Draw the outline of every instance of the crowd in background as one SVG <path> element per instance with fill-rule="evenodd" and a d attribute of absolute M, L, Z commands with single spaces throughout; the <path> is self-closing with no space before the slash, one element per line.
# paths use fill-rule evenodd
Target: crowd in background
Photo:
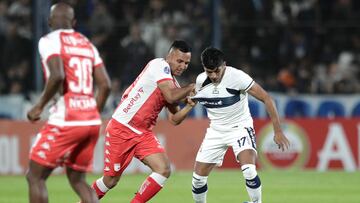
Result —
<path fill-rule="evenodd" d="M 352 0 L 231 0 L 219 1 L 221 6 L 218 10 L 221 24 L 221 49 L 225 52 L 227 64 L 243 70 L 248 73 L 268 90 L 273 92 L 330 94 L 343 93 L 347 94 L 360 93 L 360 16 L 360 1 Z M 156 0 L 67 0 L 75 7 L 77 22 L 76 29 L 88 37 L 98 48 L 104 60 L 113 84 L 113 97 L 119 97 L 124 89 L 132 82 L 149 60 L 155 57 L 165 57 L 171 42 L 175 39 L 184 39 L 192 46 L 193 56 L 189 69 L 181 79 L 181 83 L 194 82 L 196 75 L 201 72 L 200 55 L 201 51 L 213 42 L 213 14 L 212 4 L 217 0 L 184 0 L 180 1 Z M 35 91 L 34 76 L 34 46 L 38 43 L 34 40 L 32 28 L 32 0 L 0 0 L 0 94 L 28 94 Z"/>

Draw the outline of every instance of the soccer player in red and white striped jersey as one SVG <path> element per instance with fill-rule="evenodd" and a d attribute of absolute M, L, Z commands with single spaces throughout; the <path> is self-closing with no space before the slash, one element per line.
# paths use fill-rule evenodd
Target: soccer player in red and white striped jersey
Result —
<path fill-rule="evenodd" d="M 124 170 L 126 169 L 133 157 L 135 157 L 151 168 L 152 172 L 147 178 L 142 185 L 131 202 L 136 203 L 146 202 L 162 189 L 166 180 L 170 175 L 170 163 L 163 147 L 159 142 L 152 130 L 156 122 L 158 115 L 163 107 L 167 107 L 170 122 L 176 125 L 182 122 L 195 104 L 190 99 L 186 100 L 187 95 L 194 91 L 194 84 L 180 88 L 174 76 L 180 76 L 187 68 L 191 58 L 190 47 L 183 41 L 175 41 L 172 45 L 166 58 L 157 58 L 150 61 L 135 80 L 125 92 L 106 129 L 104 164 L 104 175 L 93 183 L 93 187 L 96 191 L 99 198 L 103 197 L 107 191 L 115 186 L 119 180 Z M 179 100 L 183 100 L 188 102 L 181 110 L 178 105 Z"/>
<path fill-rule="evenodd" d="M 50 114 L 47 122 L 38 134 L 35 142 L 31 149 L 29 168 L 27 175 L 29 186 L 29 198 L 31 203 L 48 202 L 47 192 L 45 181 L 54 169 L 61 165 L 66 167 L 66 174 L 73 189 L 79 196 L 83 202 L 98 202 L 97 196 L 85 180 L 85 174 L 91 167 L 94 148 L 98 139 L 101 122 L 100 113 L 110 92 L 110 81 L 103 63 L 96 48 L 86 37 L 72 29 L 75 22 L 73 8 L 63 2 L 51 6 L 49 24 L 53 31 L 41 38 L 39 42 L 39 50 L 46 80 L 45 87 L 38 101 L 30 110 L 27 115 L 30 121 L 39 120 L 44 107 L 51 101 Z M 97 93 L 94 97 L 93 79 L 97 87 Z"/>

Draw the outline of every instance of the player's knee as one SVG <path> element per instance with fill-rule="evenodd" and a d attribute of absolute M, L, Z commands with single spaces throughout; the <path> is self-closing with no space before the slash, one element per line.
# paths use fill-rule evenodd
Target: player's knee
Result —
<path fill-rule="evenodd" d="M 193 193 L 198 194 L 203 193 L 207 191 L 207 182 L 208 176 L 202 176 L 198 175 L 195 173 L 193 173 L 192 184 L 192 189 Z"/>
<path fill-rule="evenodd" d="M 33 184 L 41 180 L 34 174 L 29 170 L 26 172 L 26 179 L 29 184 Z"/>
<path fill-rule="evenodd" d="M 170 164 L 166 164 L 162 165 L 158 167 L 157 167 L 152 171 L 155 172 L 167 178 L 169 178 L 171 174 L 171 169 Z"/>
<path fill-rule="evenodd" d="M 26 179 L 28 183 L 31 183 L 33 181 L 33 177 L 31 173 L 28 171 L 26 173 Z"/>
<path fill-rule="evenodd" d="M 258 188 L 261 184 L 260 178 L 259 178 L 257 174 L 256 167 L 254 164 L 246 164 L 241 167 L 243 174 L 243 175 L 246 181 L 246 185 L 251 188 Z"/>
<path fill-rule="evenodd" d="M 169 178 L 171 174 L 171 170 L 170 166 L 165 166 L 167 167 L 163 167 L 160 171 L 159 174 L 160 174 L 165 177 L 168 178 Z"/>
<path fill-rule="evenodd" d="M 104 176 L 103 179 L 103 183 L 104 183 L 106 187 L 110 189 L 116 186 L 120 179 L 120 176 Z"/>

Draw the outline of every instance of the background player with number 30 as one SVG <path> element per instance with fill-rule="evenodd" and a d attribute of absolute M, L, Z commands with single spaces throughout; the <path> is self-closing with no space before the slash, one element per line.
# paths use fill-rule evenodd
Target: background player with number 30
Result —
<path fill-rule="evenodd" d="M 46 78 L 46 84 L 41 96 L 38 101 L 30 110 L 27 115 L 30 121 L 40 120 L 40 115 L 47 104 L 52 100 L 49 119 L 39 133 L 30 153 L 30 161 L 27 176 L 29 187 L 29 199 L 31 203 L 48 202 L 48 197 L 45 182 L 56 166 L 64 165 L 69 182 L 73 189 L 79 196 L 83 202 L 98 202 L 95 193 L 85 181 L 85 172 L 91 168 L 94 148 L 98 139 L 101 122 L 100 113 L 110 92 L 110 81 L 104 65 L 95 46 L 84 36 L 71 28 L 75 25 L 73 8 L 64 3 L 58 3 L 51 7 L 49 22 L 52 32 L 42 37 L 39 42 L 39 50 Z M 96 97 L 94 95 L 93 80 L 95 80 L 97 91 Z"/>

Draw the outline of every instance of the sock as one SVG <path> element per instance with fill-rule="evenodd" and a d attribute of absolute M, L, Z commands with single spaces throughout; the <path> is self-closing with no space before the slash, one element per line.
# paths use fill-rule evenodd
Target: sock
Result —
<path fill-rule="evenodd" d="M 208 176 L 202 176 L 198 175 L 195 173 L 193 173 L 192 184 L 192 192 L 195 203 L 206 203 L 207 189 L 208 191 L 207 182 Z"/>
<path fill-rule="evenodd" d="M 95 191 L 98 197 L 98 199 L 100 199 L 105 195 L 108 190 L 109 192 L 109 188 L 105 185 L 103 181 L 103 177 L 102 177 L 98 179 L 92 184 L 92 187 Z"/>
<path fill-rule="evenodd" d="M 249 196 L 252 202 L 261 203 L 261 182 L 259 177 L 257 174 L 256 170 L 256 166 L 252 164 L 246 164 L 241 167 L 246 183 L 246 188 Z"/>
<path fill-rule="evenodd" d="M 164 184 L 167 179 L 167 178 L 157 173 L 153 172 L 143 183 L 140 188 L 131 202 L 132 203 L 142 203 L 146 202 L 151 199 L 154 195 L 160 191 L 164 185 Z"/>

